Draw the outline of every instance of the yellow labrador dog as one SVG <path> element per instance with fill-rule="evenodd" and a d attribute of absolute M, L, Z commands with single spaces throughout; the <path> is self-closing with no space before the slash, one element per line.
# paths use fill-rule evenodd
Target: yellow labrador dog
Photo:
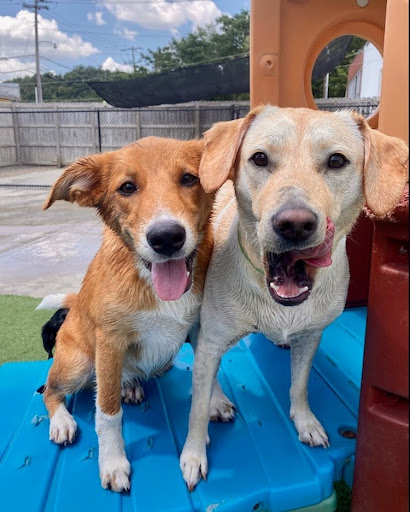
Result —
<path fill-rule="evenodd" d="M 377 217 L 383 217 L 395 207 L 403 192 L 407 178 L 408 148 L 404 142 L 371 129 L 362 116 L 348 111 L 330 113 L 304 109 L 267 106 L 253 110 L 246 118 L 217 124 L 205 134 L 205 148 L 199 171 L 201 184 L 207 192 L 215 191 L 231 178 L 220 190 L 215 203 L 213 222 L 215 245 L 206 280 L 193 377 L 193 394 L 188 436 L 180 458 L 180 467 L 190 490 L 207 474 L 206 444 L 208 437 L 209 404 L 221 356 L 240 339 L 250 333 L 260 332 L 276 344 L 291 345 L 290 416 L 294 422 L 300 440 L 312 446 L 329 446 L 327 434 L 309 407 L 307 387 L 312 361 L 324 329 L 344 310 L 349 280 L 349 271 L 345 245 L 346 239 L 365 203 Z M 224 415 L 233 418 L 233 405 L 225 398 Z"/>

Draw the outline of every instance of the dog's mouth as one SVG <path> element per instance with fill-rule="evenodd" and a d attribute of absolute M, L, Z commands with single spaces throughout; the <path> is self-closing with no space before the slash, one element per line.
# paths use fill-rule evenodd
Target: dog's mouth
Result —
<path fill-rule="evenodd" d="M 187 258 L 175 259 L 171 259 L 164 262 L 150 262 L 144 259 L 143 262 L 147 269 L 151 271 L 152 280 L 155 291 L 159 298 L 166 301 L 175 300 L 179 299 L 183 294 L 189 290 L 192 284 L 192 274 L 193 262 L 196 252 L 194 250 Z"/>
<path fill-rule="evenodd" d="M 325 267 L 332 265 L 331 255 L 335 228 L 333 222 L 328 218 L 325 237 L 324 241 L 317 246 L 301 250 L 293 250 L 277 254 L 270 252 L 265 255 L 265 264 L 267 284 L 272 298 L 279 303 L 286 306 L 292 306 L 299 305 L 307 299 L 313 287 L 315 273 L 314 268 Z"/>

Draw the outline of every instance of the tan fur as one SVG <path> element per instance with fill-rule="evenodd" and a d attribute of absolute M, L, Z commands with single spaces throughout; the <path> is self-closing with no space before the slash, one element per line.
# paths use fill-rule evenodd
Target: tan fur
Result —
<path fill-rule="evenodd" d="M 97 385 L 97 404 L 103 414 L 111 416 L 120 412 L 122 370 L 124 357 L 138 362 L 141 356 L 141 336 L 137 316 L 160 310 L 162 301 L 157 297 L 140 256 L 140 250 L 146 240 L 146 229 L 152 219 L 165 213 L 180 220 L 189 230 L 197 248 L 193 271 L 193 284 L 186 294 L 197 298 L 192 300 L 191 311 L 178 310 L 180 315 L 190 315 L 185 322 L 192 323 L 193 308 L 199 306 L 212 246 L 212 236 L 209 226 L 209 217 L 214 195 L 205 193 L 198 181 L 192 188 L 181 185 L 181 176 L 187 172 L 197 176 L 204 143 L 198 140 L 181 141 L 148 137 L 120 150 L 84 158 L 70 166 L 56 182 L 43 207 L 48 208 L 57 200 L 65 200 L 89 207 L 95 207 L 106 224 L 101 247 L 89 267 L 78 295 L 72 294 L 66 296 L 64 306 L 70 309 L 58 333 L 54 361 L 48 376 L 44 398 L 51 420 L 66 396 L 83 387 L 96 373 Z M 126 198 L 118 192 L 119 187 L 129 180 L 138 186 L 138 191 Z M 116 475 L 101 476 L 103 485 L 111 485 L 115 489 Z M 158 373 L 169 366 L 169 357 L 154 373 Z M 191 301 L 183 297 L 173 302 Z"/>
<path fill-rule="evenodd" d="M 393 137 L 389 137 L 376 130 L 372 130 L 361 116 L 355 114 L 354 116 L 363 135 L 365 143 L 364 181 L 366 202 L 368 207 L 375 217 L 382 218 L 390 214 L 399 202 L 403 192 L 403 182 L 408 181 L 408 148 L 403 140 Z"/>
<path fill-rule="evenodd" d="M 201 163 L 201 169 L 212 169 L 212 172 L 201 173 L 201 183 L 206 192 L 216 192 L 228 178 L 232 178 L 232 174 L 234 163 L 244 135 L 255 117 L 261 111 L 262 107 L 258 107 L 250 112 L 246 118 L 226 122 L 218 123 L 205 134 L 205 146 L 206 150 Z"/>

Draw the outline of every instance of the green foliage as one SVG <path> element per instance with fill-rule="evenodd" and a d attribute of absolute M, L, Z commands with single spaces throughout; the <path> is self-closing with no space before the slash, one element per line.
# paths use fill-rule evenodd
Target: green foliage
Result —
<path fill-rule="evenodd" d="M 44 101 L 67 101 L 90 100 L 100 101 L 102 99 L 95 92 L 86 82 L 89 81 L 110 81 L 134 78 L 136 76 L 143 76 L 148 73 L 147 69 L 142 67 L 138 68 L 135 74 L 130 74 L 117 71 L 113 72 L 107 71 L 91 66 L 75 66 L 73 70 L 63 75 L 55 75 L 51 73 L 46 73 L 41 75 L 43 97 Z M 20 84 L 21 95 L 22 101 L 35 101 L 36 76 L 31 77 L 18 78 L 11 81 Z"/>
<path fill-rule="evenodd" d="M 348 71 L 349 66 L 357 54 L 359 53 L 366 43 L 367 41 L 357 36 L 353 36 L 348 48 L 345 56 L 341 63 L 333 71 L 329 73 L 329 79 L 328 96 L 329 98 L 344 97 L 346 91 Z M 324 78 L 312 82 L 312 91 L 314 98 L 323 98 L 323 90 Z"/>
<path fill-rule="evenodd" d="M 245 54 L 249 52 L 249 11 L 243 10 L 234 16 L 221 15 L 214 23 L 198 29 L 187 36 L 178 40 L 173 38 L 169 44 L 154 51 L 150 50 L 142 56 L 148 66 L 156 72 L 160 72 L 184 66 L 216 60 L 226 57 Z"/>

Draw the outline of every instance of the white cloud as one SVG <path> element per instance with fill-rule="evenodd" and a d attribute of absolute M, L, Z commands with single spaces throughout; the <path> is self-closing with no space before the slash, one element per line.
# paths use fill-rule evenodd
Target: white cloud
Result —
<path fill-rule="evenodd" d="M 133 41 L 135 40 L 135 38 L 138 34 L 138 32 L 134 30 L 126 28 L 127 27 L 117 27 L 113 29 L 114 33 L 128 40 Z"/>
<path fill-rule="evenodd" d="M 107 23 L 103 18 L 103 12 L 101 11 L 97 11 L 94 13 L 89 12 L 87 15 L 87 20 L 89 21 L 93 21 L 99 26 L 107 24 Z"/>
<path fill-rule="evenodd" d="M 214 2 L 211 0 L 200 2 L 168 2 L 165 0 L 153 0 L 142 3 L 122 3 L 121 0 L 107 0 L 107 2 L 100 0 L 100 5 L 104 5 L 106 9 L 120 21 L 132 22 L 142 27 L 150 29 L 163 29 L 173 31 L 186 23 L 191 23 L 193 29 L 211 23 L 222 14 Z"/>
<path fill-rule="evenodd" d="M 103 63 L 101 67 L 103 69 L 101 70 L 116 71 L 121 71 L 127 73 L 131 73 L 133 72 L 133 68 L 131 65 L 125 64 L 116 63 L 112 57 L 108 57 Z"/>
<path fill-rule="evenodd" d="M 0 59 L 0 81 L 35 74 L 34 55 L 35 51 L 34 44 L 34 13 L 22 9 L 15 17 L 5 16 L 0 16 L 0 32 L 2 36 L 2 43 Z M 38 20 L 40 48 L 40 55 L 58 62 L 64 59 L 76 59 L 89 56 L 100 52 L 90 43 L 85 41 L 78 35 L 69 36 L 60 30 L 56 21 L 43 18 L 40 14 Z M 48 68 L 46 59 L 41 61 L 42 71 Z"/>
<path fill-rule="evenodd" d="M 0 82 L 3 81 L 26 76 L 30 76 L 35 74 L 35 62 L 31 63 L 23 62 L 17 59 L 4 59 L 0 57 Z"/>

